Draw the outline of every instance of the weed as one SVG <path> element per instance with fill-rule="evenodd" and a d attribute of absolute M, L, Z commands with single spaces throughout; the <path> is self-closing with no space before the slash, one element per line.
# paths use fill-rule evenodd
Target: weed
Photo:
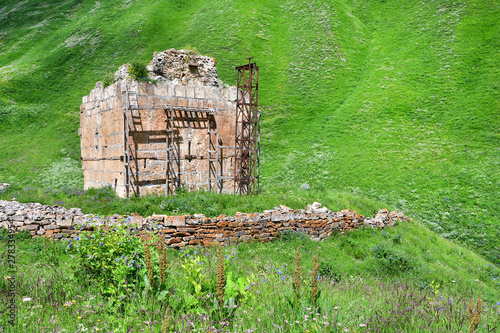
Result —
<path fill-rule="evenodd" d="M 226 276 L 224 264 L 224 260 L 223 251 L 221 246 L 218 246 L 217 249 L 217 296 L 219 303 L 219 305 L 221 312 L 224 305 L 224 300 L 226 280 Z"/>
<path fill-rule="evenodd" d="M 104 88 L 109 86 L 115 83 L 115 77 L 113 72 L 109 71 L 105 73 L 102 82 L 103 82 L 103 86 Z"/>
<path fill-rule="evenodd" d="M 318 281 L 320 277 L 318 273 L 319 271 L 320 265 L 318 259 L 318 255 L 319 247 L 316 251 L 315 255 L 313 258 L 313 269 L 311 275 L 311 302 L 313 306 L 315 305 L 319 296 L 318 289 Z"/>
<path fill-rule="evenodd" d="M 301 296 L 301 287 L 300 289 L 301 281 L 301 264 L 300 266 L 301 255 L 299 251 L 301 246 L 300 244 L 297 248 L 294 262 L 295 266 L 293 280 L 293 286 L 295 306 L 297 306 Z"/>
<path fill-rule="evenodd" d="M 328 279 L 336 283 L 340 282 L 342 278 L 342 275 L 338 269 L 335 269 L 333 265 L 329 263 L 325 262 L 320 262 L 318 272 L 320 277 L 324 279 Z"/>
<path fill-rule="evenodd" d="M 397 273 L 406 271 L 412 268 L 412 266 L 409 260 L 405 255 L 401 255 L 397 253 L 385 245 L 384 244 L 380 244 L 375 246 L 370 250 L 374 258 L 376 258 L 379 265 L 388 272 L 395 274 Z"/>
<path fill-rule="evenodd" d="M 139 81 L 147 81 L 148 77 L 148 75 L 147 70 L 145 65 L 139 62 L 133 62 L 128 68 L 129 74 L 132 79 Z"/>
<path fill-rule="evenodd" d="M 475 333 L 477 329 L 481 316 L 482 311 L 483 313 L 483 303 L 481 299 L 481 294 L 480 292 L 477 301 L 476 307 L 474 309 L 474 299 L 471 300 L 469 304 L 468 311 L 468 317 L 469 323 L 470 333 Z"/>

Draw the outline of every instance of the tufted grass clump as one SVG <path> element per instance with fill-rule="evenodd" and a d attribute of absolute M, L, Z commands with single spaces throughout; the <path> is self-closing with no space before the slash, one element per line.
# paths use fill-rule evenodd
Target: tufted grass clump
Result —
<path fill-rule="evenodd" d="M 105 73 L 102 80 L 104 88 L 109 86 L 113 84 L 114 84 L 115 80 L 115 76 L 113 72 L 111 71 L 109 71 Z M 130 69 L 129 70 L 130 72 Z"/>
<path fill-rule="evenodd" d="M 148 73 L 146 67 L 147 66 L 142 63 L 138 62 L 132 62 L 128 68 L 129 73 L 130 77 L 138 81 L 147 81 L 148 79 Z"/>

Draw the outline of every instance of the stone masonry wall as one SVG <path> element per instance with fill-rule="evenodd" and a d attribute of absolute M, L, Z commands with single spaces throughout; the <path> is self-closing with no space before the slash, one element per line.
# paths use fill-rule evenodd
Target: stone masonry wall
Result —
<path fill-rule="evenodd" d="M 293 210 L 285 206 L 276 207 L 272 210 L 252 214 L 238 213 L 234 216 L 227 216 L 223 215 L 213 218 L 208 218 L 203 215 L 189 215 L 177 216 L 155 215 L 144 218 L 136 215 L 126 218 L 116 215 L 109 217 L 103 217 L 83 214 L 79 208 L 66 209 L 58 206 L 47 206 L 36 203 L 23 204 L 13 201 L 0 201 L 0 227 L 13 229 L 17 232 L 28 230 L 33 237 L 45 236 L 59 238 L 69 238 L 74 237 L 83 230 L 93 230 L 97 228 L 104 228 L 108 231 L 114 226 L 126 223 L 143 234 L 147 231 L 165 234 L 166 242 L 170 247 L 181 247 L 202 244 L 206 246 L 216 243 L 231 243 L 241 241 L 271 241 L 279 237 L 280 232 L 289 230 L 303 233 L 316 240 L 321 240 L 336 232 L 343 232 L 359 228 L 380 228 L 391 227 L 398 221 L 408 220 L 403 213 L 389 212 L 385 209 L 380 210 L 374 218 L 368 218 L 358 214 L 354 211 L 346 210 L 339 212 L 333 212 L 323 207 L 310 206 L 305 210 Z"/>
<path fill-rule="evenodd" d="M 82 160 L 85 190 L 92 187 L 98 188 L 111 185 L 120 197 L 126 197 L 124 155 L 124 119 L 123 112 L 127 96 L 132 109 L 128 114 L 129 135 L 128 140 L 131 153 L 131 192 L 140 195 L 167 193 L 166 131 L 167 111 L 172 106 L 190 108 L 211 108 L 217 113 L 209 117 L 207 113 L 199 112 L 196 117 L 183 111 L 175 111 L 174 124 L 174 145 L 179 150 L 180 161 L 178 167 L 181 183 L 189 190 L 207 189 L 209 168 L 208 153 L 208 122 L 210 118 L 212 132 L 218 119 L 219 147 L 234 147 L 236 89 L 213 86 L 188 86 L 176 84 L 171 82 L 154 84 L 153 83 L 121 80 L 105 88 L 99 87 L 83 98 L 81 107 L 80 128 Z M 226 148 L 219 148 L 220 160 L 219 166 L 220 176 L 229 178 L 233 176 L 234 150 Z M 231 192 L 233 188 L 232 180 L 223 180 L 222 185 L 224 192 Z M 187 122 L 187 115 L 191 120 Z"/>

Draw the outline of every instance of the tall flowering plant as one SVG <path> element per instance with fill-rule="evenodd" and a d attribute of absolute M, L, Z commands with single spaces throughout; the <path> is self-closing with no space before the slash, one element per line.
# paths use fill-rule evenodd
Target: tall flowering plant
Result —
<path fill-rule="evenodd" d="M 125 219 L 121 224 L 107 229 L 102 228 L 94 231 L 83 231 L 85 225 L 77 226 L 82 230 L 80 234 L 68 240 L 67 250 L 76 253 L 79 268 L 77 276 L 84 282 L 88 282 L 97 283 L 104 295 L 115 296 L 126 295 L 129 291 L 133 290 L 138 282 L 143 280 L 138 278 L 144 275 L 144 263 L 142 246 L 139 237 L 135 237 L 136 229 L 128 224 L 129 219 Z"/>

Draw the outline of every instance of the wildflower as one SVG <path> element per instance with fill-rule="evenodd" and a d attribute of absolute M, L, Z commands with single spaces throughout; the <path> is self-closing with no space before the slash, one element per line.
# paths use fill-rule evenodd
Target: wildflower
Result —
<path fill-rule="evenodd" d="M 361 327 L 365 327 L 367 325 L 362 323 L 358 325 Z"/>
<path fill-rule="evenodd" d="M 80 316 L 76 317 L 79 319 L 82 319 L 82 317 Z"/>
<path fill-rule="evenodd" d="M 339 308 L 338 306 L 333 308 L 336 310 L 340 309 Z"/>
<path fill-rule="evenodd" d="M 31 301 L 32 299 L 28 297 L 24 298 L 23 297 L 22 301 L 25 302 Z"/>

